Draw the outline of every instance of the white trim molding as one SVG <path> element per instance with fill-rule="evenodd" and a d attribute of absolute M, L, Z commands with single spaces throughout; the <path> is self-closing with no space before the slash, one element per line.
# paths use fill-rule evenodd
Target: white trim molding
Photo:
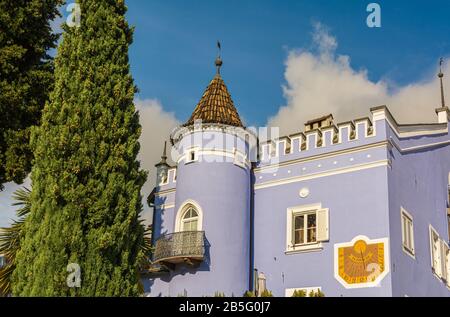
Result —
<path fill-rule="evenodd" d="M 185 154 L 184 156 L 185 160 L 185 164 L 189 164 L 191 163 L 198 162 L 199 160 L 199 156 L 200 148 L 198 147 L 192 147 L 188 149 L 187 149 Z M 194 158 L 192 160 L 191 155 L 194 154 Z"/>
<path fill-rule="evenodd" d="M 171 208 L 175 208 L 175 204 L 173 203 L 168 203 L 170 204 L 155 205 L 155 208 L 162 210 L 171 209 Z"/>
<path fill-rule="evenodd" d="M 190 164 L 196 162 L 212 163 L 217 162 L 221 163 L 228 162 L 233 162 L 236 166 L 236 153 L 243 157 L 244 162 L 238 166 L 245 168 L 251 168 L 251 163 L 247 156 L 241 151 L 234 150 L 232 151 L 222 150 L 211 148 L 213 149 L 190 148 L 187 152 L 178 158 L 177 163 L 179 166 L 184 160 L 184 164 Z M 190 152 L 195 151 L 195 160 L 193 161 L 188 160 Z M 216 158 L 210 158 L 214 156 Z"/>
<path fill-rule="evenodd" d="M 271 187 L 293 183 L 324 177 L 348 173 L 374 168 L 391 166 L 389 165 L 391 164 L 390 160 L 382 160 L 368 163 L 360 164 L 342 168 L 338 168 L 324 172 L 320 173 L 315 173 L 303 176 L 299 176 L 295 177 L 287 178 L 280 180 L 270 181 L 256 185 L 254 186 L 255 190 L 257 190 Z"/>
<path fill-rule="evenodd" d="M 335 279 L 347 289 L 367 288 L 374 287 L 379 287 L 382 280 L 387 276 L 390 271 L 389 238 L 371 239 L 363 235 L 359 235 L 355 237 L 349 242 L 340 243 L 334 244 L 334 275 Z M 339 249 L 343 247 L 353 247 L 358 240 L 362 240 L 368 244 L 384 243 L 384 268 L 383 272 L 379 273 L 373 281 L 364 283 L 356 284 L 350 284 L 345 281 L 339 274 Z M 377 269 L 373 269 L 374 274 Z M 369 271 L 369 266 L 367 268 Z"/>
<path fill-rule="evenodd" d="M 400 219 L 402 239 L 402 249 L 406 254 L 414 259 L 415 259 L 415 254 L 414 231 L 414 225 L 413 216 L 407 211 L 402 207 L 400 209 Z M 405 233 L 405 229 L 410 231 Z M 407 226 L 407 228 L 404 227 Z M 407 244 L 409 243 L 410 245 Z"/>
<path fill-rule="evenodd" d="M 203 211 L 199 204 L 195 201 L 191 199 L 188 199 L 182 203 L 176 214 L 174 232 L 179 232 L 183 230 L 181 230 L 182 218 L 187 208 L 191 206 L 197 211 L 198 215 L 198 231 L 202 231 L 203 225 Z"/>
<path fill-rule="evenodd" d="M 430 248 L 431 266 L 433 274 L 435 277 L 442 281 L 446 281 L 448 277 L 447 274 L 448 273 L 447 262 L 448 244 L 440 237 L 436 229 L 430 224 L 429 226 L 430 242 Z"/>
<path fill-rule="evenodd" d="M 277 162 L 276 164 L 264 164 L 264 160 L 261 159 L 262 166 L 260 166 L 254 169 L 255 173 L 260 173 L 266 170 L 271 170 L 276 168 L 289 166 L 298 164 L 299 163 L 307 163 L 328 158 L 339 157 L 342 155 L 362 152 L 367 150 L 381 148 L 385 148 L 391 146 L 389 140 L 384 140 L 379 142 L 354 147 L 316 155 L 299 158 L 281 162 Z M 304 150 L 299 152 L 305 152 Z"/>
<path fill-rule="evenodd" d="M 323 249 L 323 244 L 321 243 L 329 240 L 329 209 L 323 209 L 321 203 L 314 204 L 291 207 L 287 209 L 286 218 L 286 246 L 285 255 L 307 252 L 319 251 Z M 298 215 L 307 214 L 311 214 L 316 213 L 316 241 L 311 243 L 307 243 L 299 245 L 294 245 L 293 241 L 294 235 L 293 218 Z M 303 229 L 306 231 L 306 227 Z"/>

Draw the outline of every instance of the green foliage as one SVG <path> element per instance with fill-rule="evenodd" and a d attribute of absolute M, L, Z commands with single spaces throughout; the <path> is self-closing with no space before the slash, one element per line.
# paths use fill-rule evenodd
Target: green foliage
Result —
<path fill-rule="evenodd" d="M 318 289 L 317 291 L 312 290 L 309 294 L 309 297 L 325 297 L 325 295 L 322 291 Z"/>
<path fill-rule="evenodd" d="M 244 297 L 256 297 L 254 292 L 248 291 L 246 291 L 243 296 Z"/>
<path fill-rule="evenodd" d="M 259 297 L 273 297 L 273 296 L 272 292 L 266 289 L 261 293 L 261 296 Z"/>
<path fill-rule="evenodd" d="M 46 51 L 55 47 L 58 35 L 52 34 L 50 21 L 59 16 L 58 7 L 64 0 L 0 0 L 0 119 L 0 189 L 1 191 L 5 182 L 14 181 L 20 184 L 30 171 L 33 155 L 29 145 L 30 131 L 31 127 L 39 124 L 43 107 L 48 100 L 49 94 L 53 87 L 53 61 Z"/>
<path fill-rule="evenodd" d="M 11 279 L 15 266 L 15 259 L 17 254 L 20 249 L 20 240 L 24 233 L 24 224 L 27 217 L 31 210 L 31 191 L 26 188 L 17 190 L 13 195 L 15 202 L 13 206 L 21 207 L 16 212 L 17 220 L 9 228 L 1 228 L 0 233 L 0 254 L 4 255 L 6 259 L 6 265 L 2 268 L 0 268 L 0 296 L 7 296 L 12 292 Z M 150 263 L 148 255 L 152 249 L 151 242 L 151 226 L 144 231 L 144 240 L 140 247 L 138 266 L 140 270 L 145 270 Z M 144 292 L 142 284 L 140 286 L 141 292 Z"/>
<path fill-rule="evenodd" d="M 292 296 L 290 297 L 325 297 L 325 295 L 321 290 L 317 289 L 317 291 L 313 290 L 312 290 L 308 293 L 307 294 L 306 290 L 295 290 Z"/>
<path fill-rule="evenodd" d="M 177 297 L 188 297 L 188 295 L 186 289 L 185 289 L 182 294 L 178 294 Z"/>
<path fill-rule="evenodd" d="M 225 294 L 226 293 L 220 292 L 215 292 L 214 297 L 226 297 Z"/>
<path fill-rule="evenodd" d="M 305 290 L 295 290 L 292 296 L 290 297 L 307 297 L 307 294 Z"/>
<path fill-rule="evenodd" d="M 31 143 L 34 150 L 35 162 L 32 171 L 33 190 L 31 197 L 31 212 L 25 223 L 25 233 L 16 260 L 16 268 L 13 273 L 13 294 L 17 296 L 135 296 L 140 294 L 138 275 L 141 247 L 143 243 L 144 229 L 138 218 L 142 208 L 140 191 L 146 179 L 146 173 L 142 172 L 136 158 L 139 151 L 139 140 L 141 129 L 138 116 L 133 103 L 135 88 L 130 72 L 128 49 L 132 41 L 132 31 L 125 19 L 126 7 L 122 0 L 79 0 L 82 14 L 80 28 L 64 26 L 65 32 L 55 60 L 55 86 L 50 98 L 50 102 L 45 106 L 40 127 L 32 130 Z M 67 265 L 76 262 L 81 268 L 81 288 L 68 288 L 66 281 L 68 276 Z"/>

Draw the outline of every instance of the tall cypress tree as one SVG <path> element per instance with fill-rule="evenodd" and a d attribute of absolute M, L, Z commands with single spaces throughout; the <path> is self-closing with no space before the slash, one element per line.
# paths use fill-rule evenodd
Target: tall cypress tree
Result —
<path fill-rule="evenodd" d="M 3 187 L 3 183 L 11 181 L 21 183 L 30 171 L 33 155 L 29 145 L 30 127 L 39 124 L 42 109 L 47 101 L 53 85 L 53 60 L 48 54 L 48 50 L 55 47 L 58 35 L 52 33 L 50 22 L 59 15 L 58 6 L 64 2 L 63 0 L 0 0 L 0 191 Z"/>
<path fill-rule="evenodd" d="M 140 191 L 147 177 L 136 158 L 139 150 L 140 123 L 133 102 L 136 89 L 131 76 L 127 51 L 132 41 L 132 31 L 125 19 L 126 7 L 123 0 L 78 0 L 81 10 L 81 26 L 70 28 L 64 25 L 65 33 L 55 61 L 55 88 L 51 96 L 51 101 L 44 109 L 41 127 L 33 130 L 31 139 L 35 154 L 35 164 L 32 170 L 33 189 L 31 199 L 31 212 L 25 223 L 25 235 L 21 241 L 21 248 L 16 258 L 16 268 L 13 274 L 13 294 L 20 296 L 134 296 L 139 293 L 137 269 L 139 248 L 143 239 L 143 228 L 138 219 L 142 207 Z M 81 269 L 81 288 L 70 288 L 67 284 L 67 266 L 71 263 L 77 263 Z"/>

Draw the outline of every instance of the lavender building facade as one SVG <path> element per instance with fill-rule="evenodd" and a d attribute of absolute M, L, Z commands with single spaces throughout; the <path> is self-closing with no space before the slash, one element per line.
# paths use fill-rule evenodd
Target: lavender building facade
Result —
<path fill-rule="evenodd" d="M 189 121 L 170 135 L 175 166 L 168 166 L 166 153 L 157 167 L 158 177 L 156 187 L 149 200 L 154 208 L 153 225 L 153 265 L 143 278 L 148 296 L 213 296 L 217 291 L 229 296 L 242 296 L 247 289 L 260 294 L 265 287 L 276 296 L 291 296 L 295 291 L 323 293 L 327 296 L 450 296 L 449 207 L 450 158 L 449 111 L 444 102 L 437 111 L 436 123 L 400 125 L 385 106 L 368 109 L 368 117 L 335 124 L 331 115 L 308 122 L 301 133 L 265 141 L 254 131 L 244 128 L 220 74 L 221 61 L 217 60 L 218 72 L 208 87 Z"/>

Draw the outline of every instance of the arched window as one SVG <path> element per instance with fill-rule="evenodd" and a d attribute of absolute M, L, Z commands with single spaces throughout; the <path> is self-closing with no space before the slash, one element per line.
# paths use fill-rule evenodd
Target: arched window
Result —
<path fill-rule="evenodd" d="M 182 217 L 181 222 L 181 231 L 198 231 L 198 221 L 199 216 L 194 206 L 190 205 L 189 205 L 185 211 Z"/>
<path fill-rule="evenodd" d="M 181 206 L 178 211 L 175 222 L 175 232 L 198 231 L 202 231 L 203 213 L 201 208 L 198 203 L 192 200 L 186 200 Z"/>

